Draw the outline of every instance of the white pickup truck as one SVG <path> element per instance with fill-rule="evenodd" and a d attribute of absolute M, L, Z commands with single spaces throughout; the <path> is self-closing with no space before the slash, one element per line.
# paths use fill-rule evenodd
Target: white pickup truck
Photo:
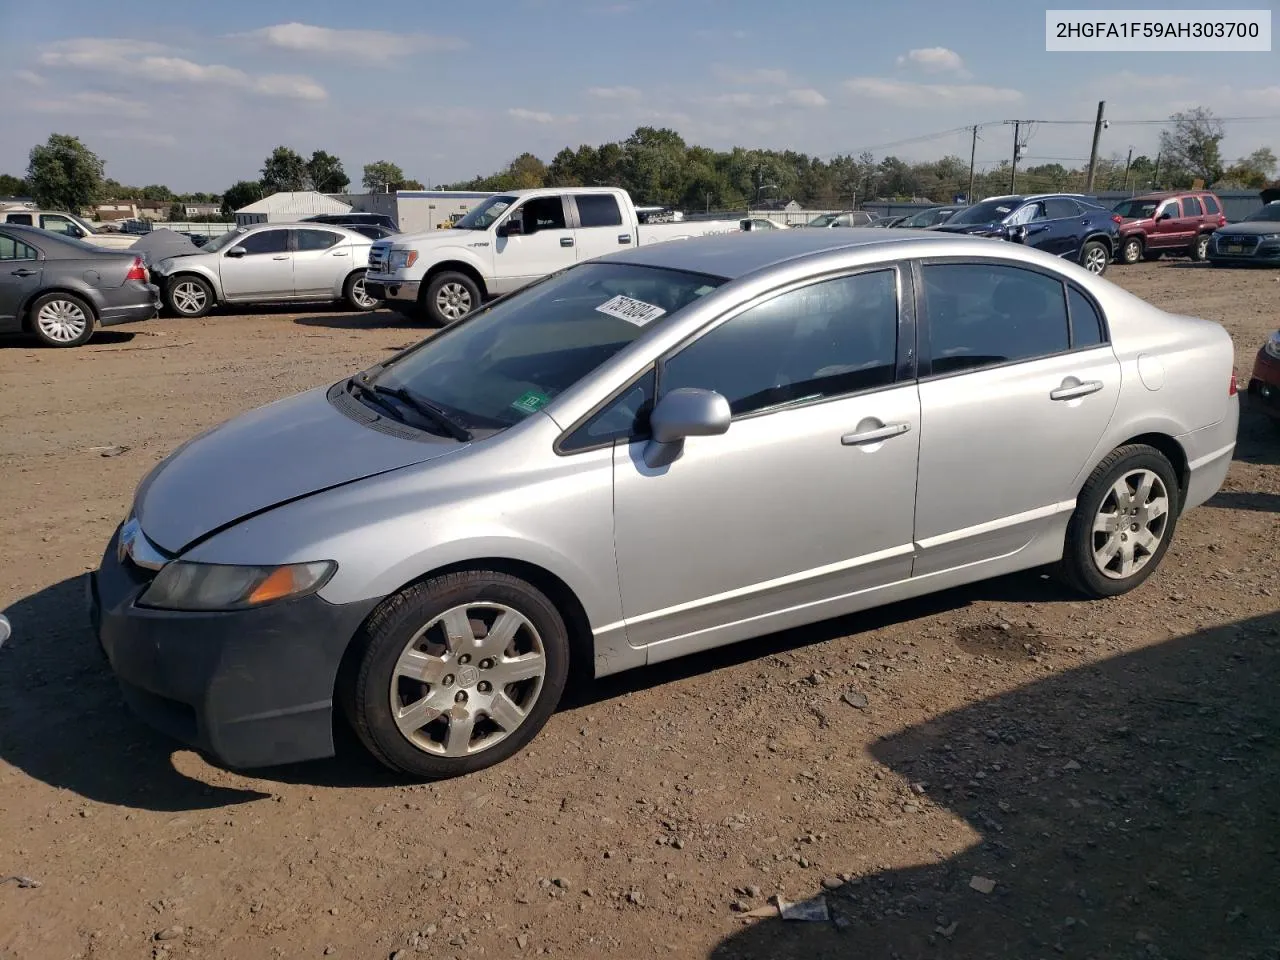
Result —
<path fill-rule="evenodd" d="M 425 318 L 440 326 L 458 321 L 485 301 L 511 292 L 570 265 L 638 245 L 743 230 L 741 220 L 700 220 L 642 225 L 627 191 L 613 188 L 544 188 L 497 194 L 486 199 L 449 229 L 393 236 L 376 242 L 371 248 L 365 290 L 394 310 L 414 318 Z"/>
<path fill-rule="evenodd" d="M 88 222 L 70 213 L 46 211 L 25 204 L 0 208 L 0 223 L 10 223 L 37 227 L 56 234 L 79 240 L 108 249 L 124 250 L 132 247 L 140 237 L 133 235 L 99 232 Z"/>

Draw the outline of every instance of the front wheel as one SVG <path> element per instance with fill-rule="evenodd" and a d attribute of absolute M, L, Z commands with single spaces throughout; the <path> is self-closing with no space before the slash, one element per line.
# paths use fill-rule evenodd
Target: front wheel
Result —
<path fill-rule="evenodd" d="M 1169 459 L 1156 448 L 1141 443 L 1117 448 L 1097 466 L 1082 489 L 1068 527 L 1059 577 L 1082 593 L 1095 598 L 1113 597 L 1134 589 L 1155 571 L 1170 545 L 1180 508 L 1178 480 Z"/>
<path fill-rule="evenodd" d="M 563 618 L 548 598 L 528 582 L 495 571 L 466 571 L 433 578 L 412 586 L 388 599 L 372 616 L 357 641 L 363 645 L 359 663 L 340 693 L 346 715 L 364 746 L 387 767 L 423 779 L 444 779 L 487 768 L 513 755 L 531 742 L 553 713 L 566 684 L 569 664 L 569 641 Z"/>
<path fill-rule="evenodd" d="M 481 293 L 476 283 L 466 274 L 455 272 L 443 272 L 434 276 L 428 284 L 425 296 L 425 305 L 428 316 L 437 326 L 446 326 L 462 319 L 478 307 L 481 302 Z"/>
<path fill-rule="evenodd" d="M 1080 262 L 1085 269 L 1096 275 L 1101 275 L 1105 272 L 1110 256 L 1109 250 L 1105 244 L 1099 241 L 1093 240 L 1085 243 L 1081 251 Z"/>
<path fill-rule="evenodd" d="M 1127 265 L 1133 265 L 1142 260 L 1144 251 L 1143 247 L 1143 243 L 1140 237 L 1135 236 L 1124 239 L 1121 249 L 1121 262 Z"/>
<path fill-rule="evenodd" d="M 376 309 L 381 305 L 381 301 L 371 295 L 367 290 L 365 279 L 366 275 L 364 271 L 357 271 L 349 276 L 344 285 L 343 297 L 345 302 L 353 311 L 368 312 Z"/>
<path fill-rule="evenodd" d="M 212 308 L 214 301 L 213 291 L 209 283 L 201 277 L 193 275 L 180 275 L 165 285 L 164 298 L 169 309 L 178 316 L 194 319 L 207 315 Z"/>
<path fill-rule="evenodd" d="M 74 347 L 86 343 L 93 335 L 95 324 L 92 308 L 82 299 L 69 293 L 55 292 L 38 297 L 30 306 L 31 329 L 43 345 L 50 347 Z"/>
<path fill-rule="evenodd" d="M 1192 261 L 1201 262 L 1207 259 L 1210 238 L 1208 234 L 1201 234 L 1189 250 L 1189 255 Z"/>

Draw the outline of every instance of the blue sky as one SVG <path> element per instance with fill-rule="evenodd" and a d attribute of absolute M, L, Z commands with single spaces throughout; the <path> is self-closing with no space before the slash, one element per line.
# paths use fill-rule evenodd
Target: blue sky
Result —
<path fill-rule="evenodd" d="M 1280 117 L 1280 53 L 1045 53 L 1043 4 L 1014 0 L 869 3 L 759 0 L 508 0 L 492 3 L 385 0 L 370 4 L 313 0 L 307 3 L 59 0 L 41 3 L 0 0 L 0 72 L 7 73 L 0 172 L 23 173 L 29 148 L 55 131 L 78 134 L 106 160 L 108 176 L 132 184 L 163 183 L 176 190 L 221 190 L 236 180 L 255 178 L 267 152 L 281 142 L 307 155 L 318 147 L 338 154 L 357 183 L 363 163 L 389 158 L 415 178 L 434 184 L 493 171 L 527 149 L 549 160 L 560 147 L 622 138 L 641 123 L 676 128 L 691 144 L 787 148 L 823 156 L 866 149 L 916 160 L 952 153 L 968 158 L 968 134 L 929 135 L 974 123 L 1018 119 L 1092 121 L 1099 98 L 1108 102 L 1101 154 L 1155 153 L 1159 124 L 1137 124 L 1198 103 L 1225 117 Z M 1088 157 L 1091 125 L 1035 125 L 1026 160 Z M 1227 123 L 1224 151 L 1230 160 L 1267 144 L 1280 153 L 1280 119 Z M 978 148 L 979 165 L 991 166 L 1010 153 L 1011 128 L 985 127 Z M 1243 3 L 1131 3 L 1127 8 L 1235 8 Z"/>

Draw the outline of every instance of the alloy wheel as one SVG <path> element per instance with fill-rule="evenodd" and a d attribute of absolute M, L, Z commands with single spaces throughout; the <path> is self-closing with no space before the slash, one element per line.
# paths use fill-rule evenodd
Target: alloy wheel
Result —
<path fill-rule="evenodd" d="M 60 343 L 69 343 L 84 335 L 89 320 L 83 309 L 77 304 L 69 300 L 55 299 L 47 302 L 41 307 L 36 316 L 36 323 L 40 330 L 49 340 Z"/>
<path fill-rule="evenodd" d="M 434 618 L 408 641 L 393 668 L 389 693 L 392 716 L 402 736 L 416 748 L 430 754 L 451 758 L 471 756 L 493 747 L 516 731 L 524 722 L 540 696 L 548 667 L 542 639 L 530 620 L 514 608 L 495 602 L 477 602 L 455 606 Z"/>
<path fill-rule="evenodd" d="M 1090 272 L 1096 274 L 1100 274 L 1104 272 L 1106 266 L 1107 256 L 1106 251 L 1100 247 L 1096 247 L 1088 251 L 1086 256 L 1084 266 Z"/>
<path fill-rule="evenodd" d="M 436 296 L 436 304 L 441 314 L 451 320 L 459 319 L 471 311 L 473 305 L 471 294 L 461 283 L 447 283 L 441 286 Z"/>
<path fill-rule="evenodd" d="M 207 294 L 201 285 L 193 281 L 181 281 L 173 288 L 173 302 L 178 311 L 187 314 L 195 314 L 203 310 L 207 302 Z"/>
<path fill-rule="evenodd" d="M 1163 482 L 1155 472 L 1145 469 L 1138 469 L 1121 476 L 1106 494 L 1093 521 L 1091 545 L 1095 564 L 1100 572 L 1108 578 L 1120 580 L 1129 578 L 1144 568 L 1156 554 L 1168 528 L 1170 500 Z"/>
<path fill-rule="evenodd" d="M 377 299 L 370 295 L 367 290 L 365 278 L 361 276 L 352 283 L 351 293 L 352 299 L 359 307 L 367 309 L 371 308 L 377 305 Z"/>

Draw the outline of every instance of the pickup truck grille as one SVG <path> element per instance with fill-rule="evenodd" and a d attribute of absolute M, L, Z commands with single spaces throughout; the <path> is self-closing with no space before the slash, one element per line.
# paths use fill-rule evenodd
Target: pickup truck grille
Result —
<path fill-rule="evenodd" d="M 386 274 L 389 261 L 390 247 L 388 245 L 374 244 L 370 250 L 368 272 L 376 274 Z"/>

